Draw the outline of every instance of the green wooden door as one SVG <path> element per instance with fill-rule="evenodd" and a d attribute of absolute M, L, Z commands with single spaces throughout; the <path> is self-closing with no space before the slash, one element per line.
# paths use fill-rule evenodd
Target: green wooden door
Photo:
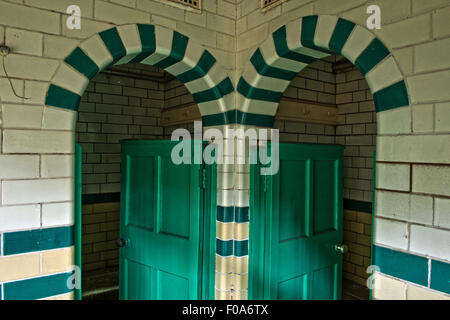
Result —
<path fill-rule="evenodd" d="M 213 290 L 209 289 L 214 267 L 208 252 L 215 252 L 209 246 L 214 242 L 210 219 L 214 201 L 208 201 L 215 193 L 210 191 L 215 182 L 215 170 L 211 167 L 206 168 L 198 164 L 185 164 L 175 165 L 171 159 L 171 151 L 176 142 L 143 140 L 135 141 L 122 141 L 122 170 L 120 236 L 126 243 L 120 250 L 119 293 L 121 299 L 149 299 L 156 300 L 195 299 L 209 298 Z M 207 186 L 203 182 L 203 172 L 208 172 Z"/>
<path fill-rule="evenodd" d="M 343 191 L 343 147 L 339 146 L 295 144 L 280 143 L 280 164 L 278 173 L 273 176 L 260 176 L 258 165 L 252 168 L 250 239 L 250 265 L 249 294 L 251 299 L 326 299 L 341 299 L 342 255 L 335 250 L 335 244 L 341 244 L 343 239 Z"/>

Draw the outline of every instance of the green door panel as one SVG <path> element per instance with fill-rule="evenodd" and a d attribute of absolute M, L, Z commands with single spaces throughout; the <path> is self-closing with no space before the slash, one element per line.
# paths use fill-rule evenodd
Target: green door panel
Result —
<path fill-rule="evenodd" d="M 140 299 L 163 300 L 188 299 L 208 299 L 212 297 L 211 280 L 214 276 L 212 258 L 209 249 L 214 241 L 215 230 L 211 230 L 213 214 L 215 205 L 215 191 L 215 168 L 198 164 L 173 164 L 171 157 L 172 149 L 177 142 L 166 140 L 127 140 L 122 142 L 121 218 L 120 237 L 128 242 L 120 249 L 119 260 L 119 299 Z M 201 176 L 205 170 L 208 176 L 207 183 L 203 185 Z"/>
<path fill-rule="evenodd" d="M 280 164 L 278 173 L 273 176 L 260 176 L 260 165 L 253 165 L 251 169 L 250 257 L 249 292 L 250 299 L 340 299 L 342 272 L 342 255 L 334 251 L 334 244 L 342 243 L 343 235 L 342 191 L 343 185 L 342 171 L 343 147 L 339 146 L 294 144 L 280 143 Z"/>

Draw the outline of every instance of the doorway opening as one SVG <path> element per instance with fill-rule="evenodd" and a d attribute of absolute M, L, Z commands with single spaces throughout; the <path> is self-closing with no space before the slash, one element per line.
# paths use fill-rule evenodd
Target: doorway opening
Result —
<path fill-rule="evenodd" d="M 345 145 L 344 160 L 343 204 L 344 202 L 343 242 L 349 249 L 343 254 L 342 287 L 342 299 L 352 299 L 365 300 L 369 299 L 369 290 L 366 285 L 367 280 L 370 275 L 367 270 L 371 262 L 372 204 L 373 194 L 373 158 L 376 142 L 376 113 L 374 101 L 364 76 L 352 63 L 340 55 L 335 54 L 311 63 L 296 76 L 285 91 L 276 114 L 274 127 L 280 130 L 280 142 L 286 142 Z"/>
<path fill-rule="evenodd" d="M 98 299 L 113 300 L 118 299 L 119 277 L 119 248 L 117 244 L 119 237 L 120 214 L 121 150 L 120 140 L 129 139 L 170 139 L 172 131 L 176 128 L 185 128 L 193 133 L 193 123 L 180 124 L 172 114 L 178 114 L 181 110 L 188 109 L 196 119 L 200 114 L 192 95 L 180 81 L 162 69 L 148 65 L 137 63 L 130 63 L 117 66 L 112 66 L 98 73 L 90 82 L 82 97 L 78 112 L 78 118 L 76 126 L 76 142 L 82 146 L 82 299 Z"/>

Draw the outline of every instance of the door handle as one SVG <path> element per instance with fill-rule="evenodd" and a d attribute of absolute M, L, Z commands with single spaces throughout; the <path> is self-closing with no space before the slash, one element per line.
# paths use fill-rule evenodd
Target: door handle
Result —
<path fill-rule="evenodd" d="M 348 246 L 344 244 L 336 244 L 334 245 L 334 249 L 337 253 L 346 254 L 344 253 L 348 252 Z"/>
<path fill-rule="evenodd" d="M 116 240 L 116 243 L 119 248 L 123 247 L 128 246 L 129 242 L 129 240 L 128 239 L 120 238 Z"/>

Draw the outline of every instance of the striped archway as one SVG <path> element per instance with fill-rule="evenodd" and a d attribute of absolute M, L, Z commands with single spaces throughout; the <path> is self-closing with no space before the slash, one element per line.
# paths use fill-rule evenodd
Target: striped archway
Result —
<path fill-rule="evenodd" d="M 222 114 L 235 105 L 233 97 L 234 87 L 226 72 L 220 65 L 212 54 L 202 46 L 181 33 L 159 26 L 147 24 L 129 24 L 111 28 L 94 35 L 80 43 L 63 61 L 53 77 L 47 92 L 45 103 L 48 106 L 57 107 L 77 111 L 82 96 L 91 79 L 100 71 L 112 65 L 118 65 L 128 63 L 143 63 L 161 68 L 178 78 L 189 90 L 198 106 L 203 119 L 206 124 L 210 123 L 209 119 L 220 119 Z"/>
<path fill-rule="evenodd" d="M 377 112 L 409 105 L 409 98 L 403 75 L 389 49 L 372 33 L 366 29 L 348 20 L 328 15 L 314 15 L 304 17 L 293 21 L 281 27 L 272 33 L 254 52 L 241 77 L 237 86 L 237 108 L 240 109 L 238 123 L 251 125 L 271 127 L 282 95 L 292 79 L 305 67 L 316 60 L 326 57 L 334 53 L 340 54 L 353 63 L 363 74 L 373 95 Z"/>

